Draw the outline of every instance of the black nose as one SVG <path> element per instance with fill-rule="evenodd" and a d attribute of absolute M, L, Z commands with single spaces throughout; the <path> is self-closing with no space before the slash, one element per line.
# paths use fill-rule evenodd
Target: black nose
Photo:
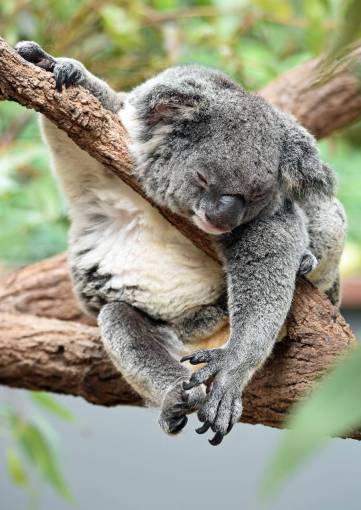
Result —
<path fill-rule="evenodd" d="M 205 216 L 210 223 L 219 228 L 232 229 L 239 225 L 242 219 L 244 210 L 244 201 L 242 197 L 237 195 L 223 195 L 217 200 L 208 203 L 205 209 Z"/>

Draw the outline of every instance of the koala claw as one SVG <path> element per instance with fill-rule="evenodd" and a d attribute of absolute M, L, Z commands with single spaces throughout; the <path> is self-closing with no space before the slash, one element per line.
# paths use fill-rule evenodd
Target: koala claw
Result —
<path fill-rule="evenodd" d="M 183 389 L 187 391 L 194 387 L 206 382 L 218 373 L 218 371 L 222 369 L 223 365 L 223 360 L 225 352 L 223 349 L 212 349 L 210 350 L 198 351 L 184 357 L 179 361 L 183 362 L 188 361 L 193 365 L 204 363 L 208 363 L 208 364 L 192 374 L 189 380 L 183 383 Z"/>
<path fill-rule="evenodd" d="M 209 383 L 212 378 L 211 387 L 203 405 L 198 412 L 198 418 L 204 424 L 195 431 L 199 434 L 203 434 L 211 428 L 215 434 L 213 438 L 209 441 L 211 445 L 215 446 L 220 444 L 224 436 L 230 432 L 235 422 L 239 420 L 242 412 L 241 389 L 245 379 L 244 372 L 226 349 L 215 349 L 206 351 L 199 351 L 183 358 L 181 361 L 188 361 L 192 364 L 195 364 L 207 362 L 209 364 L 192 374 L 189 380 L 183 384 L 183 388 L 187 391 L 191 390 L 201 384 Z"/>
<path fill-rule="evenodd" d="M 56 91 L 61 92 L 64 85 L 66 88 L 80 82 L 86 73 L 84 66 L 79 62 L 75 60 L 67 58 L 54 58 L 43 50 L 36 42 L 30 41 L 20 41 L 15 47 L 15 49 L 22 58 L 31 63 L 48 71 L 52 72 L 56 83 Z"/>
<path fill-rule="evenodd" d="M 211 426 L 212 425 L 208 422 L 204 422 L 204 424 L 200 427 L 196 429 L 195 430 L 197 434 L 203 434 L 208 431 Z"/>
<path fill-rule="evenodd" d="M 210 444 L 214 446 L 218 446 L 222 442 L 223 438 L 224 437 L 222 433 L 218 432 L 216 432 L 216 433 L 212 439 L 208 440 L 209 444 Z"/>
<path fill-rule="evenodd" d="M 53 72 L 56 83 L 56 88 L 58 92 L 61 92 L 64 85 L 66 89 L 67 88 L 80 82 L 84 76 L 85 70 L 81 63 L 71 59 L 63 58 L 59 58 L 54 68 Z"/>
<path fill-rule="evenodd" d="M 187 393 L 183 390 L 182 383 L 178 383 L 168 391 L 164 399 L 161 410 L 161 414 L 159 420 L 159 424 L 164 431 L 169 434 L 176 434 L 184 428 L 188 420 L 186 415 L 194 411 L 202 405 L 204 398 L 204 391 L 200 388 L 195 388 L 192 392 Z"/>

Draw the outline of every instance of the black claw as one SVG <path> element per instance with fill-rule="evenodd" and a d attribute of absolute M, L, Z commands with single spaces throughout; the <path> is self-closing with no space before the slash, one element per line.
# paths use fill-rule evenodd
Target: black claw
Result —
<path fill-rule="evenodd" d="M 67 88 L 75 84 L 78 79 L 78 75 L 76 71 L 70 71 L 66 69 L 60 68 L 57 72 L 55 76 L 56 84 L 56 88 L 58 92 L 62 92 L 63 88 L 63 87 Z"/>
<path fill-rule="evenodd" d="M 80 79 L 79 72 L 75 69 L 71 71 L 66 78 L 65 83 L 66 88 L 67 88 L 77 83 L 77 81 Z"/>
<path fill-rule="evenodd" d="M 219 445 L 222 441 L 224 436 L 223 435 L 222 433 L 218 432 L 217 432 L 213 438 L 209 440 L 208 440 L 211 445 L 215 446 Z"/>
<path fill-rule="evenodd" d="M 63 81 L 62 80 L 62 72 L 59 72 L 59 73 L 56 78 L 56 89 L 58 92 L 62 92 Z"/>
<path fill-rule="evenodd" d="M 186 361 L 190 361 L 192 359 L 193 355 L 185 355 L 187 356 L 183 356 L 180 360 L 181 363 Z"/>
<path fill-rule="evenodd" d="M 170 421 L 169 426 L 169 430 L 171 434 L 176 434 L 182 430 L 185 426 L 187 424 L 188 420 L 187 416 L 182 416 L 179 418 L 175 418 Z"/>
<path fill-rule="evenodd" d="M 183 382 L 182 386 L 184 390 L 188 390 L 192 389 L 195 385 L 195 383 L 191 382 Z"/>
<path fill-rule="evenodd" d="M 189 395 L 186 391 L 182 391 L 181 396 L 182 402 L 186 404 L 188 403 L 189 399 Z"/>
<path fill-rule="evenodd" d="M 229 434 L 230 433 L 232 429 L 234 424 L 232 423 L 230 423 L 226 432 L 226 434 Z"/>
<path fill-rule="evenodd" d="M 210 423 L 206 421 L 202 426 L 194 430 L 198 434 L 203 434 L 208 431 L 208 430 L 210 427 Z"/>

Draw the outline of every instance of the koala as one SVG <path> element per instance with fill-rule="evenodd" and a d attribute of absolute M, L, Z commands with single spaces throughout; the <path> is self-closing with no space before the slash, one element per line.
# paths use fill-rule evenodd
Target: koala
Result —
<path fill-rule="evenodd" d="M 69 262 L 75 291 L 84 310 L 97 318 L 104 346 L 114 364 L 147 404 L 160 408 L 159 424 L 166 433 L 176 434 L 187 424 L 187 414 L 197 410 L 201 425 L 197 433 L 213 430 L 212 445 L 218 445 L 242 415 L 242 392 L 255 372 L 269 356 L 290 309 L 297 277 L 303 273 L 337 305 L 339 298 L 339 262 L 343 247 L 346 227 L 343 208 L 335 197 L 335 180 L 332 170 L 321 161 L 314 138 L 289 115 L 277 110 L 256 94 L 249 93 L 220 71 L 195 65 L 176 66 L 166 70 L 127 93 L 117 93 L 76 60 L 52 57 L 34 42 L 19 42 L 15 49 L 26 60 L 52 72 L 59 95 L 64 87 L 82 86 L 95 96 L 103 106 L 118 115 L 129 134 L 129 149 L 134 161 L 136 174 L 146 194 L 157 204 L 185 217 L 210 236 L 223 265 L 218 265 L 166 221 L 159 211 L 80 148 L 62 131 L 45 118 L 41 119 L 43 135 L 50 151 L 53 167 L 69 202 L 71 225 L 69 237 Z M 194 347 L 198 340 L 219 331 L 229 315 L 230 339 L 220 348 L 196 351 Z"/>

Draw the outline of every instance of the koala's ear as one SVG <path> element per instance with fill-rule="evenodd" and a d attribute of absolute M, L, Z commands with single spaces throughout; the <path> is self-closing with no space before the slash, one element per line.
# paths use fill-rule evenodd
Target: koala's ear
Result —
<path fill-rule="evenodd" d="M 199 111 L 201 106 L 204 105 L 204 99 L 199 95 L 180 91 L 180 90 L 165 88 L 166 89 L 161 88 L 157 90 L 154 90 L 148 104 L 147 115 L 147 120 L 150 125 L 155 125 L 162 121 L 169 122 L 180 120 L 192 119 Z"/>
<path fill-rule="evenodd" d="M 302 200 L 312 196 L 332 196 L 335 191 L 335 187 L 336 183 L 333 171 L 324 163 L 320 159 L 319 152 L 314 138 L 307 130 L 302 127 L 291 117 L 282 114 L 282 121 L 281 123 L 282 133 L 280 163 L 279 170 L 280 174 L 281 184 L 287 195 L 294 200 Z"/>

